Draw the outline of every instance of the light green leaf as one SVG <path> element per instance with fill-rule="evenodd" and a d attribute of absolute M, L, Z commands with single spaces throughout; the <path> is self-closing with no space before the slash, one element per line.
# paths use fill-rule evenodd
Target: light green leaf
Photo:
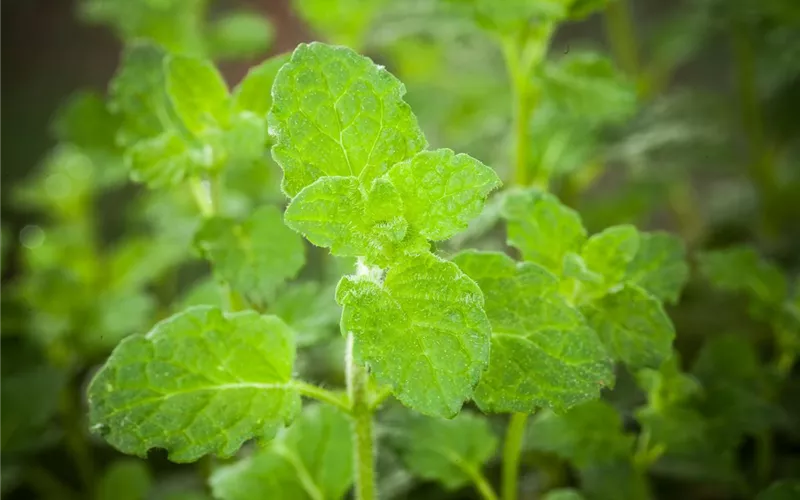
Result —
<path fill-rule="evenodd" d="M 672 322 L 664 311 L 660 302 L 638 287 L 627 285 L 620 290 L 609 294 L 596 301 L 583 307 L 583 311 L 589 322 L 599 335 L 607 350 L 615 359 L 623 362 L 631 368 L 657 367 L 671 355 L 675 331 Z"/>
<path fill-rule="evenodd" d="M 527 440 L 533 448 L 555 454 L 579 467 L 614 462 L 614 461 L 632 456 L 634 436 L 624 433 L 620 416 L 614 408 L 602 400 L 594 400 L 576 407 L 561 415 L 545 410 L 535 416 L 528 429 Z"/>
<path fill-rule="evenodd" d="M 402 439 L 397 439 L 403 460 L 410 471 L 420 478 L 439 482 L 446 488 L 452 490 L 462 487 L 471 482 L 475 471 L 479 471 L 494 454 L 498 441 L 484 417 L 468 412 L 462 412 L 451 420 L 429 417 L 415 417 L 409 421 L 406 428 L 397 430 L 402 433 Z"/>
<path fill-rule="evenodd" d="M 628 119 L 637 109 L 636 89 L 633 83 L 627 79 L 623 73 L 615 68 L 611 60 L 601 54 L 590 52 L 573 51 L 558 60 L 546 63 L 542 74 L 543 99 L 553 103 L 563 113 L 570 114 L 587 122 L 598 124 L 609 122 L 615 123 Z"/>
<path fill-rule="evenodd" d="M 263 53 L 268 49 L 274 38 L 274 30 L 268 19 L 254 12 L 242 11 L 236 11 L 225 14 L 211 25 L 209 36 L 210 51 L 215 58 L 247 58 L 256 56 Z"/>
<path fill-rule="evenodd" d="M 165 448 L 174 462 L 190 462 L 210 453 L 225 457 L 234 454 L 244 441 L 252 438 L 271 439 L 280 426 L 293 420 L 300 407 L 300 398 L 293 388 L 291 379 L 295 349 L 291 330 L 276 317 L 259 315 L 251 311 L 227 314 L 210 307 L 194 307 L 156 325 L 148 334 L 129 337 L 119 344 L 103 367 L 94 378 L 88 390 L 91 427 L 119 451 L 144 457 L 151 448 Z"/>
<path fill-rule="evenodd" d="M 237 463 L 219 468 L 212 474 L 210 482 L 215 498 L 222 500 L 250 500 L 255 492 L 268 493 L 271 498 L 286 500 L 328 499 L 337 500 L 342 499 L 351 487 L 353 472 L 350 420 L 336 409 L 325 405 L 313 405 L 306 408 L 294 423 L 265 448 Z"/>
<path fill-rule="evenodd" d="M 272 103 L 271 88 L 279 70 L 289 59 L 289 54 L 282 54 L 266 60 L 257 66 L 250 69 L 244 78 L 235 89 L 233 93 L 233 105 L 236 112 L 248 111 L 266 119 Z"/>
<path fill-rule="evenodd" d="M 534 190 L 529 190 L 508 194 L 503 213 L 508 222 L 508 243 L 520 250 L 525 259 L 541 265 L 557 275 L 561 275 L 564 257 L 569 252 L 578 252 L 586 239 L 586 231 L 577 212 L 563 205 L 552 195 Z"/>
<path fill-rule="evenodd" d="M 284 216 L 287 226 L 300 233 L 314 245 L 330 248 L 333 255 L 344 257 L 366 256 L 371 263 L 384 265 L 391 261 L 394 254 L 398 252 L 417 253 L 428 250 L 429 244 L 424 238 L 408 231 L 408 222 L 401 216 L 403 204 L 399 194 L 389 181 L 382 179 L 376 180 L 371 191 L 365 195 L 355 177 L 336 177 L 331 176 L 321 178 L 303 189 L 288 206 Z"/>
<path fill-rule="evenodd" d="M 166 59 L 165 65 L 166 71 L 166 86 L 167 92 L 177 114 L 190 132 L 201 136 L 209 129 L 220 128 L 220 124 L 227 124 L 229 94 L 225 81 L 211 62 L 200 58 L 178 55 L 172 55 Z"/>
<path fill-rule="evenodd" d="M 273 158 L 284 170 L 283 190 L 292 197 L 322 176 L 357 176 L 365 187 L 396 163 L 409 159 L 426 146 L 426 141 L 409 106 L 402 99 L 406 89 L 396 78 L 370 60 L 345 47 L 335 47 L 319 43 L 300 44 L 288 62 L 280 70 L 273 86 L 273 104 L 269 117 L 270 131 L 277 143 L 272 150 Z"/>
<path fill-rule="evenodd" d="M 501 184 L 497 174 L 490 168 L 466 154 L 455 155 L 450 149 L 420 152 L 410 160 L 397 164 L 389 171 L 388 176 L 403 198 L 405 216 L 412 228 L 428 239 L 436 241 L 444 240 L 467 228 L 468 222 L 479 214 L 489 193 Z"/>
<path fill-rule="evenodd" d="M 794 479 L 785 479 L 773 483 L 766 489 L 761 492 L 756 496 L 756 500 L 794 500 L 800 497 L 800 480 Z"/>
<path fill-rule="evenodd" d="M 313 30 L 332 43 L 348 46 L 356 49 L 360 49 L 371 21 L 379 8 L 387 0 L 339 0 L 332 2 L 325 0 L 294 0 L 292 4 L 302 19 L 310 25 Z"/>
<path fill-rule="evenodd" d="M 148 139 L 142 140 L 128 149 L 126 156 L 132 179 L 137 182 L 142 182 L 153 188 L 166 187 L 178 184 L 190 174 L 196 165 L 186 142 L 175 131 L 167 131 L 161 135 Z"/>
<path fill-rule="evenodd" d="M 334 286 L 322 286 L 317 282 L 305 282 L 285 287 L 270 305 L 270 312 L 278 316 L 294 330 L 298 347 L 302 347 L 314 344 L 332 336 L 338 328 L 338 323 L 341 316 L 341 309 L 334 299 Z"/>
<path fill-rule="evenodd" d="M 581 254 L 589 269 L 603 276 L 603 284 L 598 287 L 593 287 L 597 293 L 603 294 L 620 283 L 627 270 L 628 266 L 635 256 L 639 248 L 639 234 L 635 227 L 630 225 L 621 225 L 607 228 L 603 231 L 593 235 L 588 239 L 583 247 Z"/>
<path fill-rule="evenodd" d="M 685 259 L 686 250 L 682 240 L 670 234 L 662 232 L 640 233 L 640 240 L 639 249 L 633 261 L 629 264 L 625 280 L 642 288 L 658 299 L 673 304 L 677 302 L 681 291 L 689 276 L 689 269 Z"/>
<path fill-rule="evenodd" d="M 714 285 L 723 290 L 735 292 L 743 292 L 766 304 L 777 304 L 786 299 L 788 286 L 786 279 L 777 266 L 761 258 L 752 248 L 741 246 L 726 249 L 706 252 L 699 257 L 701 271 Z"/>
<path fill-rule="evenodd" d="M 121 459 L 112 463 L 105 471 L 97 486 L 96 500 L 145 500 L 148 496 L 152 483 L 152 478 L 146 462 L 134 459 Z"/>
<path fill-rule="evenodd" d="M 504 254 L 468 251 L 455 256 L 453 260 L 466 274 L 477 282 L 484 294 L 486 312 L 492 327 L 492 347 L 489 368 L 482 376 L 474 396 L 476 403 L 484 412 L 518 412 L 533 413 L 538 407 L 548 407 L 561 411 L 590 399 L 597 398 L 602 388 L 612 384 L 614 379 L 611 360 L 594 331 L 588 326 L 580 313 L 564 301 L 558 294 L 558 279 L 540 266 L 530 263 L 518 264 Z"/>
<path fill-rule="evenodd" d="M 645 368 L 639 371 L 636 375 L 637 384 L 646 392 L 649 404 L 657 408 L 678 405 L 688 401 L 702 393 L 702 387 L 696 378 L 681 371 L 679 356 L 677 351 L 657 369 Z"/>
<path fill-rule="evenodd" d="M 389 269 L 383 282 L 372 281 L 370 276 L 350 276 L 342 278 L 337 289 L 337 301 L 343 306 L 342 331 L 354 337 L 355 353 L 369 368 L 379 383 L 389 385 L 399 400 L 409 407 L 427 415 L 450 417 L 456 414 L 472 391 L 489 360 L 491 328 L 483 308 L 484 299 L 478 286 L 452 263 L 444 261 L 430 254 L 422 254 L 398 263 Z"/>
<path fill-rule="evenodd" d="M 274 298 L 277 289 L 287 280 L 295 277 L 305 262 L 303 243 L 299 236 L 284 225 L 280 211 L 274 206 L 263 206 L 252 213 L 246 220 L 239 224 L 229 219 L 219 217 L 206 220 L 196 235 L 195 244 L 212 264 L 215 275 L 251 302 L 262 304 Z"/>
<path fill-rule="evenodd" d="M 584 498 L 579 491 L 574 489 L 568 488 L 559 488 L 559 489 L 548 491 L 542 498 L 542 500 L 584 500 Z"/>
<path fill-rule="evenodd" d="M 60 108 L 53 122 L 53 128 L 58 141 L 68 142 L 89 151 L 103 151 L 112 153 L 116 152 L 115 136 L 120 125 L 120 118 L 110 113 L 102 97 L 96 93 L 84 91 L 71 96 L 65 105 Z"/>
<path fill-rule="evenodd" d="M 264 158 L 267 147 L 267 127 L 265 119 L 249 111 L 245 111 L 234 115 L 231 119 L 230 129 L 225 132 L 223 146 L 229 158 L 238 161 L 252 161 Z"/>
<path fill-rule="evenodd" d="M 118 141 L 125 146 L 134 145 L 143 139 L 161 135 L 168 123 L 168 110 L 171 106 L 167 98 L 165 86 L 164 61 L 167 53 L 160 47 L 150 42 L 137 41 L 126 46 L 122 56 L 122 62 L 109 86 L 109 109 L 123 121 L 118 136 Z"/>

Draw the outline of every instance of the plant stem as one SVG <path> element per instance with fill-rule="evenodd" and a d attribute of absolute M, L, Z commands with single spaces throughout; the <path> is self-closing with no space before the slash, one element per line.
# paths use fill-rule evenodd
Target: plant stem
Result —
<path fill-rule="evenodd" d="M 617 63 L 628 75 L 635 78 L 639 77 L 639 65 L 638 44 L 634 31 L 631 13 L 627 0 L 612 0 L 607 4 L 604 15 L 604 20 L 607 37 Z"/>
<path fill-rule="evenodd" d="M 531 180 L 537 180 L 537 173 L 528 170 L 529 144 L 528 132 L 530 117 L 534 107 L 534 96 L 532 91 L 530 79 L 532 70 L 537 58 L 536 47 L 532 40 L 526 40 L 521 43 L 513 38 L 503 42 L 503 53 L 512 91 L 513 141 L 514 146 L 513 157 L 514 184 L 521 186 L 527 186 Z"/>
<path fill-rule="evenodd" d="M 62 414 L 66 445 L 76 468 L 82 485 L 84 494 L 89 498 L 93 497 L 94 482 L 94 465 L 90 449 L 84 435 L 80 409 L 76 403 L 79 399 L 78 391 L 74 391 L 69 383 L 61 392 L 60 410 Z"/>
<path fill-rule="evenodd" d="M 768 430 L 759 433 L 756 437 L 756 478 L 759 488 L 765 487 L 769 484 L 772 473 L 773 445 L 773 439 L 770 431 Z"/>
<path fill-rule="evenodd" d="M 502 496 L 503 500 L 516 500 L 518 495 L 518 475 L 519 463 L 522 446 L 528 415 L 521 413 L 514 413 L 511 417 L 505 438 L 503 453 L 502 488 Z"/>
<path fill-rule="evenodd" d="M 314 385 L 299 381 L 295 381 L 291 384 L 300 394 L 334 406 L 348 414 L 351 414 L 351 408 L 348 402 L 344 400 L 335 393 Z"/>
<path fill-rule="evenodd" d="M 372 500 L 376 499 L 374 446 L 373 425 L 368 386 L 368 373 L 365 368 L 358 365 L 353 358 L 353 336 L 348 334 L 346 355 L 347 385 L 348 393 L 351 404 L 351 413 L 354 441 L 355 483 L 356 500 Z"/>
<path fill-rule="evenodd" d="M 488 480 L 482 473 L 481 471 L 474 467 L 465 465 L 461 467 L 470 477 L 475 487 L 480 494 L 483 500 L 498 500 L 498 497 Z"/>

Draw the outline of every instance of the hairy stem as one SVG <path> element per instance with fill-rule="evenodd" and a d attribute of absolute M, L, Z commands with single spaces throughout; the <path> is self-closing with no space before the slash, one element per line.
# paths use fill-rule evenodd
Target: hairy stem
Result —
<path fill-rule="evenodd" d="M 528 415 L 521 413 L 514 413 L 511 417 L 505 438 L 503 453 L 502 488 L 502 496 L 503 500 L 516 500 L 518 495 L 518 477 L 519 463 L 522 446 Z"/>
<path fill-rule="evenodd" d="M 356 500 L 372 500 L 376 498 L 375 474 L 375 453 L 372 416 L 373 411 L 370 407 L 370 400 L 368 386 L 368 373 L 366 369 L 358 365 L 353 358 L 353 335 L 348 335 L 346 352 L 347 388 L 351 406 L 351 413 L 354 441 L 355 483 Z"/>
<path fill-rule="evenodd" d="M 349 414 L 351 413 L 351 408 L 347 401 L 344 400 L 335 393 L 317 386 L 300 381 L 294 381 L 292 385 L 297 391 L 301 395 L 329 404 Z"/>
<path fill-rule="evenodd" d="M 506 40 L 503 44 L 503 52 L 507 69 L 512 92 L 513 140 L 513 153 L 512 157 L 514 176 L 514 184 L 521 186 L 527 186 L 531 180 L 536 178 L 536 172 L 529 171 L 528 159 L 529 155 L 529 147 L 528 126 L 534 103 L 533 95 L 530 82 L 530 76 L 534 61 L 533 54 L 529 44 L 521 44 L 516 40 Z"/>

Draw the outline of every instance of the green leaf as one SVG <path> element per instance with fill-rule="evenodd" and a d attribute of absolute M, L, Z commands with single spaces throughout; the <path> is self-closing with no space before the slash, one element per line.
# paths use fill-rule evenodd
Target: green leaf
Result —
<path fill-rule="evenodd" d="M 569 9 L 569 19 L 578 20 L 584 19 L 593 13 L 600 10 L 604 9 L 609 2 L 610 1 L 617 1 L 615 0 L 574 0 Z"/>
<path fill-rule="evenodd" d="M 228 106 L 229 94 L 225 81 L 211 62 L 200 58 L 178 55 L 172 55 L 166 59 L 165 65 L 166 71 L 166 86 L 167 92 L 177 114 L 187 129 L 200 137 L 209 129 L 220 128 L 220 124 L 227 124 L 229 110 Z"/>
<path fill-rule="evenodd" d="M 233 91 L 233 107 L 236 112 L 248 111 L 266 119 L 272 104 L 272 95 L 270 90 L 279 70 L 289 59 L 289 54 L 283 54 L 273 57 L 250 69 L 245 77 Z"/>
<path fill-rule="evenodd" d="M 288 62 L 280 70 L 273 86 L 273 104 L 269 117 L 270 131 L 277 143 L 272 150 L 273 158 L 284 170 L 283 189 L 292 198 L 304 188 L 322 176 L 356 176 L 365 187 L 396 163 L 409 159 L 426 146 L 426 141 L 409 106 L 401 99 L 406 90 L 400 81 L 370 60 L 345 47 L 335 47 L 319 43 L 300 44 Z"/>
<path fill-rule="evenodd" d="M 638 252 L 627 268 L 626 281 L 639 286 L 660 300 L 670 303 L 677 303 L 681 291 L 689 276 L 689 268 L 685 260 L 686 256 L 685 244 L 678 238 L 663 231 L 653 233 L 640 233 L 640 240 Z"/>
<path fill-rule="evenodd" d="M 316 282 L 305 282 L 285 287 L 270 305 L 270 312 L 278 316 L 294 330 L 298 347 L 302 347 L 314 344 L 332 336 L 337 329 L 342 310 L 334 300 L 334 288 L 330 286 L 322 286 Z"/>
<path fill-rule="evenodd" d="M 388 176 L 399 192 L 404 204 L 405 216 L 412 228 L 428 239 L 436 241 L 444 240 L 467 228 L 468 222 L 480 213 L 489 193 L 501 185 L 498 175 L 490 168 L 466 154 L 455 154 L 449 149 L 420 152 L 410 160 L 397 164 L 389 171 Z"/>
<path fill-rule="evenodd" d="M 637 383 L 647 394 L 649 404 L 657 408 L 678 405 L 688 401 L 702 393 L 702 387 L 697 379 L 691 375 L 682 372 L 680 368 L 680 360 L 677 353 L 674 354 L 664 362 L 659 369 L 644 368 L 636 374 Z"/>
<path fill-rule="evenodd" d="M 584 500 L 584 498 L 579 491 L 571 488 L 560 488 L 547 492 L 542 498 L 542 500 Z"/>
<path fill-rule="evenodd" d="M 166 54 L 162 48 L 150 42 L 138 41 L 126 46 L 122 56 L 122 62 L 109 86 L 109 109 L 123 121 L 118 136 L 118 141 L 122 144 L 128 146 L 136 144 L 140 140 L 160 135 L 168 122 L 168 110 L 171 106 L 167 98 L 165 87 L 164 62 Z"/>
<path fill-rule="evenodd" d="M 378 382 L 390 386 L 397 398 L 407 406 L 427 415 L 453 417 L 469 397 L 481 374 L 488 364 L 491 332 L 489 323 L 483 310 L 483 297 L 478 286 L 452 263 L 444 261 L 430 254 L 423 254 L 398 263 L 389 269 L 383 282 L 375 281 L 369 276 L 349 276 L 342 278 L 337 289 L 337 301 L 343 306 L 342 331 L 354 336 L 355 355 L 367 364 Z"/>
<path fill-rule="evenodd" d="M 121 459 L 112 463 L 105 471 L 97 486 L 96 500 L 145 500 L 148 496 L 152 483 L 151 475 L 146 462 L 134 459 Z"/>
<path fill-rule="evenodd" d="M 777 266 L 762 259 L 751 247 L 737 246 L 726 249 L 707 252 L 701 255 L 699 259 L 701 271 L 715 286 L 723 290 L 748 294 L 755 299 L 767 304 L 777 304 L 786 299 L 788 286 L 786 279 Z"/>
<path fill-rule="evenodd" d="M 431 417 L 415 417 L 408 422 L 407 427 L 399 430 L 402 434 L 402 439 L 397 439 L 404 463 L 413 474 L 425 480 L 436 481 L 451 491 L 471 483 L 474 471 L 479 471 L 495 453 L 498 441 L 484 417 L 468 412 L 462 412 L 450 420 Z"/>
<path fill-rule="evenodd" d="M 650 484 L 647 475 L 634 466 L 631 460 L 626 458 L 617 460 L 612 462 L 606 461 L 602 463 L 584 467 L 579 470 L 579 475 L 582 488 L 588 498 L 595 500 L 650 500 L 654 498 L 650 490 Z"/>
<path fill-rule="evenodd" d="M 781 419 L 780 411 L 770 399 L 769 395 L 775 390 L 752 345 L 742 338 L 731 335 L 712 337 L 703 347 L 694 363 L 692 372 L 698 378 L 705 390 L 705 396 L 702 400 L 700 408 L 710 421 L 714 437 L 719 446 L 736 446 L 743 435 L 762 432 Z"/>
<path fill-rule="evenodd" d="M 561 415 L 545 410 L 537 414 L 529 426 L 527 440 L 534 449 L 552 453 L 580 467 L 609 463 L 632 456 L 634 436 L 624 434 L 620 416 L 614 408 L 602 400 L 594 400 L 575 407 Z"/>
<path fill-rule="evenodd" d="M 53 437 L 50 428 L 58 413 L 59 397 L 67 380 L 65 374 L 53 367 L 44 365 L 26 367 L 23 371 L 12 373 L 5 373 L 6 360 L 4 360 L 4 371 L 0 388 L 3 403 L 0 408 L 3 425 L 0 429 L 0 442 L 4 456 L 10 456 L 14 454 L 35 451 L 43 444 L 43 438 L 49 439 Z"/>
<path fill-rule="evenodd" d="M 83 91 L 71 96 L 65 105 L 60 108 L 53 122 L 53 127 L 56 138 L 60 141 L 70 143 L 87 150 L 96 150 L 108 152 L 116 152 L 115 136 L 120 125 L 119 117 L 111 114 L 101 96 L 93 92 Z"/>
<path fill-rule="evenodd" d="M 509 193 L 504 208 L 504 216 L 508 222 L 508 243 L 520 250 L 525 259 L 541 265 L 557 275 L 561 275 L 565 255 L 569 252 L 578 252 L 586 239 L 586 231 L 577 212 L 563 205 L 553 195 L 533 190 Z"/>
<path fill-rule="evenodd" d="M 593 287 L 598 293 L 603 294 L 620 283 L 625 275 L 629 264 L 634 258 L 639 248 L 639 234 L 635 227 L 630 225 L 621 225 L 607 228 L 603 231 L 593 235 L 586 241 L 581 253 L 585 263 L 590 270 L 601 275 L 604 283 L 598 287 Z"/>
<path fill-rule="evenodd" d="M 573 51 L 557 60 L 545 64 L 542 77 L 543 99 L 552 103 L 563 113 L 569 114 L 594 124 L 617 123 L 630 118 L 637 108 L 635 85 L 625 77 L 623 73 L 617 70 L 611 60 L 601 54 L 590 52 Z"/>
<path fill-rule="evenodd" d="M 225 14 L 211 25 L 209 36 L 210 51 L 215 58 L 246 58 L 253 57 L 266 52 L 274 38 L 274 29 L 268 19 L 254 12 L 242 11 L 235 11 Z"/>
<path fill-rule="evenodd" d="M 360 49 L 371 21 L 379 8 L 387 0 L 339 0 L 333 3 L 326 0 L 294 0 L 292 4 L 301 18 L 323 37 L 333 43 Z"/>
<path fill-rule="evenodd" d="M 596 301 L 583 307 L 583 311 L 589 322 L 597 332 L 609 352 L 615 359 L 623 362 L 631 368 L 658 367 L 671 354 L 675 331 L 671 321 L 664 311 L 660 302 L 638 287 L 627 285 L 618 291 L 608 294 Z"/>
<path fill-rule="evenodd" d="M 253 303 L 263 304 L 273 299 L 278 288 L 287 280 L 295 277 L 305 262 L 303 243 L 299 236 L 284 225 L 279 209 L 272 206 L 263 206 L 252 213 L 246 220 L 239 224 L 229 219 L 218 217 L 207 219 L 196 235 L 195 244 L 212 264 L 215 275 Z"/>
<path fill-rule="evenodd" d="M 175 462 L 190 462 L 210 453 L 225 457 L 234 454 L 244 441 L 252 438 L 271 439 L 280 426 L 291 421 L 300 409 L 300 398 L 293 388 L 291 378 L 295 349 L 291 330 L 276 317 L 259 315 L 251 311 L 224 315 L 218 308 L 194 307 L 156 325 L 148 334 L 129 337 L 119 344 L 103 367 L 94 378 L 88 389 L 91 427 L 121 452 L 145 457 L 150 448 L 164 448 Z"/>
<path fill-rule="evenodd" d="M 336 500 L 343 498 L 351 486 L 353 473 L 350 421 L 336 409 L 323 405 L 313 405 L 304 409 L 296 421 L 265 448 L 234 464 L 216 469 L 209 480 L 215 497 L 222 500 L 245 500 L 253 498 L 253 492 L 268 492 L 270 497 L 283 500 L 329 499 Z"/>
<path fill-rule="evenodd" d="M 792 500 L 800 497 L 800 480 L 794 479 L 786 479 L 774 482 L 766 489 L 761 492 L 756 496 L 756 500 Z"/>
<path fill-rule="evenodd" d="M 533 413 L 538 407 L 548 407 L 561 411 L 590 399 L 599 397 L 600 389 L 612 384 L 614 378 L 611 361 L 595 332 L 588 326 L 580 313 L 564 301 L 558 294 L 558 279 L 546 270 L 532 263 L 518 264 L 504 254 L 467 251 L 453 257 L 454 261 L 466 274 L 477 282 L 484 294 L 486 312 L 492 327 L 492 344 L 489 368 L 482 376 L 473 398 L 483 412 L 518 412 Z"/>
<path fill-rule="evenodd" d="M 223 148 L 229 159 L 236 161 L 250 161 L 262 159 L 265 155 L 268 140 L 266 120 L 252 112 L 245 111 L 232 116 L 230 129 L 226 131 L 223 137 Z"/>
<path fill-rule="evenodd" d="M 429 245 L 425 239 L 408 231 L 408 222 L 401 216 L 403 204 L 399 194 L 389 181 L 378 179 L 366 195 L 360 188 L 356 177 L 335 177 L 331 176 L 321 178 L 303 189 L 290 203 L 284 215 L 287 226 L 300 233 L 314 245 L 330 248 L 333 255 L 344 257 L 366 256 L 371 263 L 385 265 L 392 260 L 395 253 L 417 253 L 428 250 Z"/>
<path fill-rule="evenodd" d="M 184 140 L 177 132 L 167 131 L 161 135 L 140 141 L 127 150 L 126 157 L 133 181 L 145 183 L 152 188 L 161 188 L 178 184 L 192 172 L 196 165 L 192 153 Z"/>

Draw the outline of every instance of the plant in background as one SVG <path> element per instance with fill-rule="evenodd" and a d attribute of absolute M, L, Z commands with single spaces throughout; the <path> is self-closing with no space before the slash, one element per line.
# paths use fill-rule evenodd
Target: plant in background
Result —
<path fill-rule="evenodd" d="M 796 405 L 791 404 L 800 329 L 800 306 L 785 271 L 746 246 L 717 249 L 718 217 L 694 197 L 692 148 L 727 140 L 732 132 L 696 119 L 661 96 L 678 66 L 697 50 L 715 1 L 694 12 L 692 32 L 644 52 L 653 60 L 641 62 L 628 5 L 620 0 L 552 2 L 460 0 L 294 2 L 297 12 L 319 36 L 339 45 L 312 42 L 257 64 L 231 89 L 210 59 L 255 56 L 272 40 L 271 28 L 259 17 L 241 10 L 219 14 L 204 1 L 83 1 L 84 18 L 110 25 L 127 44 L 107 96 L 79 93 L 60 110 L 53 126 L 59 144 L 34 178 L 16 190 L 15 200 L 48 215 L 48 223 L 22 230 L 22 273 L 4 303 L 4 350 L 9 353 L 8 325 L 17 332 L 14 363 L 3 362 L 3 478 L 25 483 L 43 498 L 201 498 L 238 499 L 441 498 L 467 488 L 484 499 L 516 500 L 522 491 L 548 499 L 656 499 L 666 483 L 693 498 L 704 488 L 761 499 L 790 498 L 797 489 L 790 455 L 777 436 L 797 436 Z M 596 51 L 558 46 L 552 41 L 560 26 L 600 12 L 616 62 Z M 776 248 L 776 227 L 787 227 L 786 208 L 758 170 L 749 170 L 761 200 L 762 235 Z M 80 488 L 34 459 L 63 443 L 80 481 Z M 97 461 L 103 440 L 125 454 L 148 458 L 159 449 L 180 466 L 175 470 L 132 458 Z M 636 228 L 666 204 L 682 237 Z M 126 176 L 141 186 L 122 214 L 95 215 L 108 197 L 124 198 Z M 763 129 L 751 129 L 758 165 L 771 168 Z M 791 25 L 790 9 L 761 13 L 772 23 Z M 83 418 L 81 381 L 88 379 L 88 423 Z M 358 52 L 388 58 L 391 72 Z M 756 94 L 741 95 L 752 119 Z M 689 279 L 693 259 L 705 281 Z M 705 284 L 738 294 L 714 294 Z M 608 164 L 629 167 L 621 176 Z M 752 463 L 741 456 L 752 447 Z"/>

